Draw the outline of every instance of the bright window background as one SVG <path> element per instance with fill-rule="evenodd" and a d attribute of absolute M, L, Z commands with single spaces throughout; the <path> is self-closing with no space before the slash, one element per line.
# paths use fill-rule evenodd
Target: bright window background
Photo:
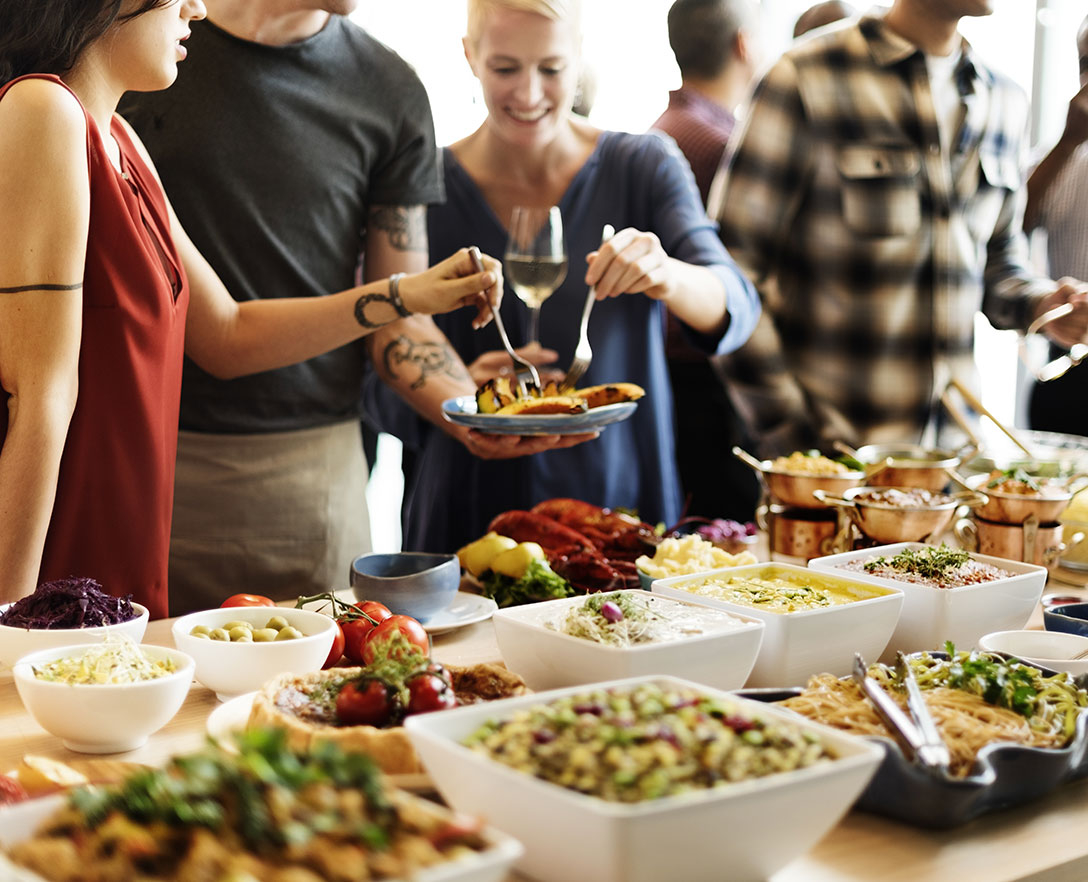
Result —
<path fill-rule="evenodd" d="M 596 77 L 597 91 L 590 119 L 601 128 L 636 131 L 647 129 L 666 106 L 669 91 L 679 86 L 679 74 L 667 42 L 666 15 L 672 0 L 584 0 L 584 58 Z M 961 30 L 992 67 L 1016 81 L 1033 99 L 1032 142 L 1044 153 L 1056 140 L 1064 123 L 1066 104 L 1077 88 L 1076 30 L 1086 11 L 1084 0 L 996 0 L 993 16 L 963 20 Z M 439 145 L 449 144 L 476 129 L 486 115 L 478 88 L 464 59 L 461 40 L 466 25 L 464 0 L 400 0 L 384 3 L 363 2 L 352 18 L 412 64 L 429 92 Z M 1018 367 L 1015 333 L 994 331 L 981 316 L 976 324 L 976 360 L 980 363 L 983 401 L 1001 420 L 1023 425 L 1022 408 L 1017 406 L 1026 382 Z M 762 32 L 768 63 L 790 44 L 794 20 L 816 0 L 762 0 Z M 386 505 L 400 494 L 397 471 L 376 475 L 370 496 Z M 399 524 L 391 528 L 375 525 L 375 547 L 399 547 Z M 382 460 L 399 460 L 395 439 L 383 437 Z M 395 523 L 396 517 L 374 517 L 374 522 Z M 855 7 L 866 10 L 872 4 L 854 1 Z"/>

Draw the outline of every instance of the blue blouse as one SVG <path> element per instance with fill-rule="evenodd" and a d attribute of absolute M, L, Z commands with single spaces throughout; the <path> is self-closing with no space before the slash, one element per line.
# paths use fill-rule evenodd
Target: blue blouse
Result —
<path fill-rule="evenodd" d="M 429 431 L 405 497 L 405 549 L 451 551 L 484 533 L 491 518 L 508 509 L 524 509 L 550 497 L 569 496 L 606 506 L 635 509 L 645 521 L 671 523 L 680 517 L 682 500 L 675 458 L 673 407 L 664 349 L 665 305 L 642 295 L 623 295 L 596 303 L 588 327 L 594 358 L 581 386 L 629 380 L 645 388 L 646 394 L 632 418 L 605 428 L 598 439 L 570 448 L 512 460 L 488 461 L 475 458 L 459 443 L 435 428 Z M 565 369 L 572 359 L 585 295 L 586 254 L 598 248 L 603 225 L 654 232 L 669 256 L 714 270 L 725 286 L 730 320 L 723 335 L 706 336 L 686 327 L 689 338 L 708 354 L 732 352 L 748 339 L 760 314 L 758 295 L 719 242 L 716 225 L 706 217 L 691 171 L 673 142 L 663 135 L 606 132 L 559 202 L 570 267 L 565 281 L 541 307 L 540 343 L 559 352 L 558 368 Z M 467 172 L 447 149 L 443 151 L 446 203 L 429 207 L 428 228 L 431 263 L 473 243 L 494 257 L 503 255 L 508 232 Z M 468 310 L 434 317 L 467 365 L 483 352 L 502 348 L 493 324 L 474 332 Z M 514 346 L 526 343 L 529 312 L 508 287 L 500 310 Z"/>

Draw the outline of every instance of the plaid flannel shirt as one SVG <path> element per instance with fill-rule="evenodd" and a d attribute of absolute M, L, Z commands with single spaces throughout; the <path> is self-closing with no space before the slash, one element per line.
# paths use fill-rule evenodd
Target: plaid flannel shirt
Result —
<path fill-rule="evenodd" d="M 840 440 L 855 443 L 918 441 L 948 375 L 973 382 L 973 321 L 978 308 L 999 328 L 1023 328 L 1029 321 L 1037 299 L 1054 288 L 1028 271 L 1026 240 L 1022 233 L 1022 159 L 1026 151 L 1027 99 L 1017 87 L 984 67 L 966 42 L 955 74 L 964 120 L 949 149 L 942 151 L 924 54 L 888 29 L 876 14 L 791 47 L 758 85 L 744 123 L 727 152 L 710 211 L 719 220 L 726 247 L 760 290 L 765 312 L 752 338 L 723 365 L 739 410 L 752 426 L 764 455 Z"/>

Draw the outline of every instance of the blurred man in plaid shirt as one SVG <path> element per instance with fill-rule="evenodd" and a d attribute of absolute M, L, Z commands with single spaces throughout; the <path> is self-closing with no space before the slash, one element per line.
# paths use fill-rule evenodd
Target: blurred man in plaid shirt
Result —
<path fill-rule="evenodd" d="M 1021 220 L 1023 201 L 1021 169 L 1026 146 L 1028 103 L 1019 88 L 987 68 L 957 31 L 961 17 L 990 15 L 994 0 L 894 0 L 893 6 L 817 34 L 788 50 L 759 84 L 743 128 L 726 158 L 711 214 L 719 219 L 725 244 L 762 293 L 765 314 L 751 340 L 729 360 L 734 398 L 759 439 L 761 453 L 771 454 L 844 440 L 851 444 L 919 441 L 934 411 L 934 400 L 950 377 L 971 381 L 974 313 L 979 309 L 998 328 L 1023 328 L 1045 310 L 1068 300 L 1077 307 L 1065 320 L 1047 326 L 1052 337 L 1068 345 L 1088 333 L 1088 285 L 1070 279 L 1061 285 L 1035 276 L 1028 269 Z"/>

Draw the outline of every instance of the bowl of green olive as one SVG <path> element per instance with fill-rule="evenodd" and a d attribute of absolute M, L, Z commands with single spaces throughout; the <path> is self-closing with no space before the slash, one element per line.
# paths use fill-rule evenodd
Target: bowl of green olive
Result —
<path fill-rule="evenodd" d="M 205 610 L 182 616 L 173 623 L 172 634 L 176 647 L 195 659 L 195 679 L 215 692 L 221 701 L 256 690 L 275 675 L 288 672 L 301 674 L 319 670 L 327 658 L 335 636 L 336 624 L 328 615 L 308 610 L 276 607 L 230 607 Z"/>

